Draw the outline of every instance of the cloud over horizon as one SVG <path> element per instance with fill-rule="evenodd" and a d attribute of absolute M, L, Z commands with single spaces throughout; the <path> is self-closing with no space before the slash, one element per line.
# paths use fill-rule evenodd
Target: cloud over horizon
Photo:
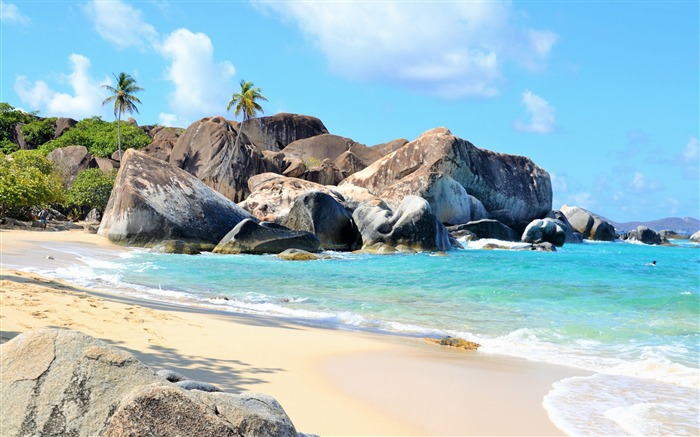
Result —
<path fill-rule="evenodd" d="M 553 133 L 556 129 L 556 110 L 551 104 L 541 97 L 527 90 L 522 93 L 522 99 L 521 101 L 530 117 L 530 123 L 525 123 L 517 119 L 514 123 L 513 126 L 516 131 L 544 134 Z"/>
<path fill-rule="evenodd" d="M 282 20 L 295 24 L 325 57 L 330 67 L 336 74 L 357 80 L 374 81 L 396 85 L 413 91 L 449 99 L 472 97 L 492 97 L 498 94 L 505 80 L 503 70 L 505 65 L 510 63 L 531 72 L 543 69 L 558 36 L 551 31 L 530 29 L 518 24 L 510 2 L 457 2 L 423 3 L 389 1 L 377 2 L 308 2 L 259 0 L 252 2 L 263 11 L 271 11 Z"/>
<path fill-rule="evenodd" d="M 0 4 L 0 22 L 5 23 L 12 23 L 25 25 L 31 22 L 31 19 L 27 16 L 23 14 L 15 4 L 2 1 Z"/>

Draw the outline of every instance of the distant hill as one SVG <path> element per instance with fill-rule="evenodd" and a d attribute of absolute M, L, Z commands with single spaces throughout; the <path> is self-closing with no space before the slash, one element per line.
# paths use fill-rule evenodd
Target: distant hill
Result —
<path fill-rule="evenodd" d="M 688 217 L 682 218 L 673 217 L 645 222 L 629 222 L 621 223 L 610 220 L 610 222 L 615 227 L 618 232 L 623 232 L 635 229 L 639 226 L 645 226 L 656 231 L 669 230 L 682 234 L 686 234 L 691 235 L 699 230 L 700 230 L 700 221 L 696 219 Z"/>

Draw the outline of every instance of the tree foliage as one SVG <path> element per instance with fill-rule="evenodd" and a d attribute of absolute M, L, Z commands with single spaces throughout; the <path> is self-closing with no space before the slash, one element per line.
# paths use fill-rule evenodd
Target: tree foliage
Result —
<path fill-rule="evenodd" d="M 30 122 L 21 127 L 21 129 L 25 142 L 33 147 L 29 148 L 36 148 L 52 140 L 54 135 L 57 118 L 55 117 L 49 117 L 51 118 L 40 119 Z"/>
<path fill-rule="evenodd" d="M 64 191 L 60 175 L 52 162 L 50 161 L 39 151 L 22 151 L 16 152 L 9 156 L 0 152 L 0 216 L 8 216 L 20 218 L 29 218 L 32 207 L 44 206 L 61 203 L 64 199 Z"/>
<path fill-rule="evenodd" d="M 120 121 L 122 129 L 118 129 L 117 122 L 105 122 L 99 117 L 92 117 L 80 121 L 71 129 L 58 138 L 43 145 L 39 148 L 46 154 L 55 149 L 73 145 L 81 145 L 86 147 L 91 154 L 97 157 L 108 157 L 117 150 L 118 138 L 118 130 L 121 130 L 121 139 L 123 148 L 142 148 L 151 143 L 151 139 L 141 128 Z"/>
<path fill-rule="evenodd" d="M 29 123 L 36 118 L 33 114 L 29 114 L 13 107 L 5 102 L 0 102 L 0 152 L 8 154 L 18 150 L 18 145 L 13 141 L 14 137 L 13 129 L 16 123 Z"/>
<path fill-rule="evenodd" d="M 66 194 L 66 206 L 70 207 L 79 208 L 87 207 L 88 209 L 97 208 L 103 211 L 110 197 L 117 173 L 116 169 L 107 174 L 98 168 L 90 168 L 82 171 L 78 174 L 75 181 Z"/>
<path fill-rule="evenodd" d="M 117 119 L 118 126 L 121 126 L 121 115 L 124 113 L 130 113 L 134 112 L 139 113 L 136 103 L 142 103 L 134 94 L 144 89 L 136 85 L 136 80 L 127 73 L 121 72 L 118 76 L 114 75 L 116 81 L 116 87 L 106 84 L 102 86 L 112 94 L 103 101 L 103 106 L 108 103 L 114 102 L 114 114 Z M 122 150 L 121 133 L 118 129 L 118 142 L 119 160 L 121 161 Z"/>

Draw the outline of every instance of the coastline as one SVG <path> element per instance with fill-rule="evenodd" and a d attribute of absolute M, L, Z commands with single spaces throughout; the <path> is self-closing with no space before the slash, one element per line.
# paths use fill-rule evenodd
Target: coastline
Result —
<path fill-rule="evenodd" d="M 76 257 L 54 249 L 63 244 L 79 245 L 81 250 L 117 253 L 128 249 L 113 244 L 103 237 L 78 231 L 53 232 L 0 230 L 2 277 L 0 284 L 0 332 L 3 342 L 26 330 L 50 326 L 79 330 L 126 350 L 154 369 L 168 368 L 216 385 L 228 392 L 255 391 L 272 395 L 279 401 L 299 431 L 327 435 L 563 435 L 549 419 L 541 402 L 553 383 L 567 377 L 591 374 L 579 370 L 475 352 L 453 350 L 428 344 L 420 339 L 308 326 L 280 318 L 224 312 L 134 298 L 113 292 L 88 289 L 20 270 L 43 269 L 80 265 Z"/>

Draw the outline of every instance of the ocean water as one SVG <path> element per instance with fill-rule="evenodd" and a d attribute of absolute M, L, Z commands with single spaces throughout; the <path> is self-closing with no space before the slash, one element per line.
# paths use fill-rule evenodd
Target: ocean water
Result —
<path fill-rule="evenodd" d="M 197 256 L 160 254 L 144 250 L 128 250 L 118 258 L 77 253 L 85 265 L 40 272 L 86 286 L 114 290 L 144 297 L 226 310 L 301 319 L 308 323 L 415 336 L 455 336 L 482 344 L 481 353 L 508 355 L 592 371 L 592 376 L 570 378 L 557 382 L 542 402 L 555 424 L 569 435 L 698 435 L 700 431 L 699 357 L 700 335 L 700 246 L 681 242 L 676 247 L 659 247 L 636 244 L 589 242 L 566 246 L 553 253 L 468 249 L 449 252 L 446 256 L 427 254 L 377 256 L 327 252 L 328 258 L 312 262 L 289 262 L 270 256 L 204 254 Z M 657 266 L 645 265 L 655 259 Z"/>

